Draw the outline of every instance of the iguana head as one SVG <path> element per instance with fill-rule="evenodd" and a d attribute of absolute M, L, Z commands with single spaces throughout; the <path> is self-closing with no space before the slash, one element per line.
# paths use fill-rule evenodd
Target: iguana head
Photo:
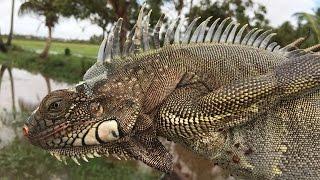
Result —
<path fill-rule="evenodd" d="M 86 157 L 86 156 L 91 157 L 94 155 L 99 156 L 98 154 L 110 154 L 127 155 L 126 148 L 123 144 L 127 140 L 119 126 L 119 122 L 116 116 L 108 110 L 109 106 L 107 101 L 87 96 L 84 92 L 83 84 L 72 90 L 66 89 L 54 91 L 48 94 L 42 101 L 39 106 L 28 119 L 24 128 L 24 131 L 30 142 L 47 150 L 54 153 L 57 157 L 62 155 L 75 158 Z M 119 149 L 120 146 L 124 148 Z"/>

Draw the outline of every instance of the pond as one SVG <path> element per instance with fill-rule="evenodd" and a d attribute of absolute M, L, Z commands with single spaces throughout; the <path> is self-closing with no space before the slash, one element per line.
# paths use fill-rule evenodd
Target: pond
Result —
<path fill-rule="evenodd" d="M 71 85 L 62 82 L 58 82 L 51 79 L 40 74 L 33 74 L 25 70 L 13 68 L 6 68 L 3 74 L 0 85 L 0 109 L 5 109 L 3 110 L 11 111 L 16 108 L 17 112 L 20 110 L 19 103 L 26 103 L 34 105 L 37 105 L 45 95 L 49 92 L 53 90 L 61 89 L 70 87 Z M 10 75 L 10 74 L 12 75 L 12 80 Z"/>
<path fill-rule="evenodd" d="M 0 167 L 8 167 L 0 170 L 0 178 L 11 179 L 49 179 L 79 179 L 85 179 L 91 177 L 87 179 L 108 179 L 109 176 L 112 179 L 159 179 L 161 173 L 151 169 L 139 162 L 135 161 L 123 162 L 116 161 L 112 158 L 94 160 L 80 167 L 70 162 L 66 166 L 57 161 L 46 152 L 29 144 L 22 136 L 21 127 L 24 120 L 28 115 L 39 103 L 44 96 L 49 92 L 53 90 L 67 88 L 73 85 L 62 82 L 59 82 L 44 76 L 38 73 L 32 73 L 25 70 L 1 66 L 0 75 Z M 222 170 L 211 162 L 195 155 L 180 146 L 170 142 L 164 142 L 166 146 L 174 156 L 176 166 L 180 174 L 186 179 L 226 179 Z"/>

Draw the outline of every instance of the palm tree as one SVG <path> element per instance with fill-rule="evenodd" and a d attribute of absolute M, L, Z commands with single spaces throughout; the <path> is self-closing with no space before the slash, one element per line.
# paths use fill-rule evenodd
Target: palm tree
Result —
<path fill-rule="evenodd" d="M 14 12 L 15 0 L 12 0 L 11 13 L 11 22 L 10 31 L 6 44 L 8 46 L 12 45 L 11 44 L 12 39 L 13 35 L 13 31 L 14 17 Z"/>
<path fill-rule="evenodd" d="M 40 57 L 44 58 L 48 58 L 48 53 L 51 45 L 52 37 L 52 30 L 54 26 L 58 21 L 59 17 L 58 18 L 59 12 L 59 8 L 55 2 L 54 0 L 27 0 L 20 6 L 19 15 L 20 15 L 28 13 L 32 13 L 36 14 L 40 16 L 44 16 L 45 18 L 45 26 L 47 26 L 48 30 L 48 35 L 45 47 L 44 49 L 40 55 Z"/>
<path fill-rule="evenodd" d="M 6 53 L 7 51 L 7 49 L 2 39 L 1 32 L 0 30 L 0 52 L 2 52 Z"/>
<path fill-rule="evenodd" d="M 307 24 L 312 31 L 315 35 L 315 36 L 319 44 L 320 42 L 320 8 L 313 14 L 301 12 L 302 13 L 296 13 L 295 15 L 298 19 L 300 22 L 304 20 L 308 23 Z"/>

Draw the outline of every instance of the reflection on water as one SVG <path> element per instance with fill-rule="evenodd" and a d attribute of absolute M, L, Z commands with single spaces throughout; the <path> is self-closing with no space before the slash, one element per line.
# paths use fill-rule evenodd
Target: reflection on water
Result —
<path fill-rule="evenodd" d="M 16 137 L 20 137 L 20 143 L 22 134 L 20 130 L 24 119 L 27 115 L 21 116 L 21 112 L 29 112 L 35 108 L 44 96 L 52 90 L 67 88 L 73 86 L 66 83 L 58 82 L 51 79 L 40 74 L 33 74 L 27 71 L 9 67 L 2 65 L 0 69 L 0 167 L 1 165 L 1 149 L 15 143 L 12 143 Z M 165 142 L 165 144 L 170 151 L 174 156 L 176 178 L 183 179 L 193 179 L 191 180 L 199 179 L 203 180 L 208 179 L 217 179 L 219 180 L 226 179 L 226 175 L 223 175 L 222 171 L 211 162 L 192 153 L 186 150 L 180 146 L 170 142 Z M 144 174 L 153 172 L 140 162 L 134 166 L 144 173 Z M 37 156 L 34 157 L 29 154 L 18 153 L 12 156 L 24 156 L 27 158 L 32 158 L 36 161 Z M 33 151 L 35 148 L 30 145 L 22 140 L 22 144 L 23 148 L 30 147 Z M 16 118 L 20 120 L 18 126 L 14 126 Z M 35 170 L 29 169 L 26 173 L 33 174 Z M 42 149 L 41 152 L 46 159 L 48 156 Z M 53 176 L 57 176 L 59 172 L 52 172 Z M 50 162 L 47 168 L 52 169 Z M 41 177 L 41 172 L 40 175 L 33 175 L 38 178 Z M 17 170 L 23 166 L 16 166 Z M 63 167 L 62 165 L 58 165 L 59 168 Z M 20 113 L 17 113 L 18 117 L 16 117 L 16 111 Z M 39 149 L 37 152 L 32 154 L 38 154 Z M 61 178 L 65 180 L 70 178 Z M 66 172 L 62 175 L 66 176 Z M 112 178 L 116 180 L 120 178 Z"/>
<path fill-rule="evenodd" d="M 21 110 L 15 105 L 21 102 L 28 102 L 29 104 L 33 104 L 37 105 L 45 95 L 52 90 L 60 89 L 72 86 L 65 83 L 58 82 L 43 76 L 40 74 L 33 74 L 27 71 L 19 69 L 13 68 L 12 69 L 2 65 L 0 73 L 2 72 L 3 76 L 0 84 L 0 109 L 5 109 L 8 111 L 14 111 L 14 108 L 18 108 L 17 111 Z"/>

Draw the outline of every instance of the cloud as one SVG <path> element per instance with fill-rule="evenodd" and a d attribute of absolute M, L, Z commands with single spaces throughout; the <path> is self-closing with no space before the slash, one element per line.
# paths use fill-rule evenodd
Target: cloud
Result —
<path fill-rule="evenodd" d="M 270 21 L 271 25 L 277 26 L 287 20 L 295 22 L 295 18 L 291 16 L 297 12 L 312 12 L 316 7 L 320 7 L 320 0 L 253 0 L 262 4 L 264 4 L 267 8 L 268 12 L 267 17 Z M 57 24 L 54 30 L 53 35 L 54 38 L 79 39 L 88 39 L 94 34 L 98 35 L 102 34 L 102 30 L 96 25 L 93 25 L 87 20 L 78 21 L 72 18 L 61 18 L 58 25 Z M 43 36 L 47 36 L 47 30 L 43 23 L 44 19 L 40 18 L 35 15 L 18 16 L 18 10 L 21 4 L 21 0 L 16 0 L 15 12 L 14 13 L 15 15 L 14 32 L 18 34 Z M 2 33 L 9 33 L 10 23 L 11 0 L 0 0 L 0 28 Z M 168 7 L 163 9 L 170 14 L 172 7 Z M 176 13 L 171 13 L 173 15 Z"/>
<path fill-rule="evenodd" d="M 268 12 L 266 16 L 268 20 L 269 19 L 272 26 L 278 26 L 284 22 L 286 21 L 290 21 L 294 23 L 295 23 L 296 19 L 292 15 L 298 12 L 307 12 L 312 13 L 313 11 L 316 7 L 320 7 L 320 0 L 253 0 L 266 6 Z"/>

